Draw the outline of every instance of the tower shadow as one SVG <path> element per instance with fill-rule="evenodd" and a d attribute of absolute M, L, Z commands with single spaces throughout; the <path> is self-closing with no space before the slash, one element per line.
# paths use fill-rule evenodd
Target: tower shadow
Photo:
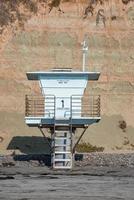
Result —
<path fill-rule="evenodd" d="M 37 136 L 17 136 L 13 137 L 9 144 L 7 148 L 9 150 L 14 150 L 14 154 L 13 156 L 15 161 L 26 161 L 35 160 L 40 162 L 38 163 L 42 163 L 46 165 L 46 166 L 50 166 L 51 164 L 51 150 L 49 145 L 48 142 L 51 144 L 51 139 L 49 138 L 45 138 Z M 18 154 L 16 153 L 18 151 L 22 154 Z"/>

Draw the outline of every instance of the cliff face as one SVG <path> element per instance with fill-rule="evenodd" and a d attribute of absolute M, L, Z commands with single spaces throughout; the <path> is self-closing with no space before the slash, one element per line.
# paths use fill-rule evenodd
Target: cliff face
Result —
<path fill-rule="evenodd" d="M 101 72 L 101 76 L 99 82 L 90 82 L 86 92 L 89 93 L 101 94 L 102 118 L 101 122 L 93 126 L 88 130 L 83 139 L 89 140 L 93 145 L 104 146 L 105 150 L 129 149 L 133 149 L 134 143 L 134 125 L 133 121 L 134 117 L 134 30 L 134 2 L 117 0 L 110 1 L 96 1 L 92 4 L 93 10 L 86 15 L 86 9 L 89 4 L 88 2 L 78 0 L 75 2 L 61 2 L 60 7 L 64 12 L 59 12 L 57 6 L 52 7 L 50 14 L 48 5 L 43 1 L 28 1 L 33 3 L 32 9 L 22 0 L 16 6 L 13 11 L 10 7 L 10 12 L 14 14 L 12 22 L 9 15 L 7 23 L 3 25 L 0 18 L 1 27 L 0 50 L 1 51 L 0 58 L 0 121 L 1 125 L 0 130 L 0 153 L 6 153 L 11 152 L 17 147 L 16 140 L 14 145 L 10 145 L 16 137 L 27 140 L 30 136 L 40 136 L 38 130 L 29 128 L 25 126 L 23 117 L 25 108 L 24 101 L 24 95 L 33 91 L 38 93 L 38 86 L 36 83 L 28 82 L 25 75 L 26 71 L 43 70 L 48 70 L 54 67 L 71 67 L 75 70 L 81 70 L 82 60 L 81 43 L 85 36 L 89 45 L 89 49 L 86 66 L 86 71 L 92 71 L 96 70 Z M 125 121 L 127 125 L 124 132 L 120 127 L 120 121 Z M 98 10 L 102 15 L 99 19 Z M 21 152 L 26 153 L 22 147 Z M 21 13 L 21 18 L 16 17 Z"/>

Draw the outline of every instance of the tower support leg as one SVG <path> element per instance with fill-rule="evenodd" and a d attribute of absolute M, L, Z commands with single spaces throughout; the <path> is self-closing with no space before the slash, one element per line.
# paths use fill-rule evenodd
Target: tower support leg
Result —
<path fill-rule="evenodd" d="M 78 139 L 74 146 L 72 150 L 73 154 L 75 153 L 76 146 L 78 145 L 81 139 L 86 131 L 88 127 L 89 126 L 86 126 Z"/>
<path fill-rule="evenodd" d="M 51 150 L 51 141 L 50 143 L 44 132 L 42 128 L 40 127 L 38 127 L 43 136 L 43 137 L 49 146 Z"/>
<path fill-rule="evenodd" d="M 76 147 L 79 143 L 82 137 L 86 131 L 88 127 L 87 125 L 74 145 L 73 142 L 73 135 L 75 131 L 75 128 L 74 130 L 70 129 L 70 126 L 63 126 L 55 125 L 54 128 L 50 129 L 51 131 L 51 142 L 49 142 L 49 141 L 45 134 L 43 130 L 43 128 L 39 127 L 39 129 L 43 136 L 45 140 L 48 144 L 50 148 L 51 154 L 51 164 L 53 169 L 72 169 L 73 165 L 74 154 L 75 152 Z"/>

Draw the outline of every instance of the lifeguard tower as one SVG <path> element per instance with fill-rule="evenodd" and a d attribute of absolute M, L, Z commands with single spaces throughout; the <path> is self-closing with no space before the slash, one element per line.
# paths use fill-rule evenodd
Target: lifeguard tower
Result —
<path fill-rule="evenodd" d="M 86 96 L 85 91 L 88 81 L 97 81 L 100 75 L 100 72 L 89 72 L 85 71 L 85 54 L 88 49 L 84 41 L 83 46 L 83 71 L 73 71 L 72 69 L 68 68 L 65 69 L 57 68 L 47 72 L 42 71 L 36 72 L 28 72 L 26 73 L 28 80 L 39 81 L 39 85 L 41 90 L 41 96 L 33 95 L 26 95 L 26 108 L 25 121 L 28 126 L 33 127 L 38 127 L 45 137 L 44 128 L 50 129 L 51 137 L 51 144 L 50 142 L 51 150 L 51 163 L 53 168 L 62 169 L 71 169 L 73 165 L 73 157 L 75 150 L 75 148 L 78 143 L 86 130 L 88 126 L 99 121 L 100 119 L 100 95 L 90 95 Z M 77 128 L 83 128 L 83 131 L 81 135 L 78 140 L 74 144 L 75 132 Z"/>

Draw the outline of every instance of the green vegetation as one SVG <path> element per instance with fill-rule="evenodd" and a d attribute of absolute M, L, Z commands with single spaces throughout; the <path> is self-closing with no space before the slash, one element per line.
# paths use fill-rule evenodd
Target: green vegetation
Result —
<path fill-rule="evenodd" d="M 79 144 L 78 144 L 76 148 L 76 151 L 79 152 L 103 152 L 104 151 L 104 147 L 99 147 L 91 145 L 90 143 L 83 142 Z"/>

